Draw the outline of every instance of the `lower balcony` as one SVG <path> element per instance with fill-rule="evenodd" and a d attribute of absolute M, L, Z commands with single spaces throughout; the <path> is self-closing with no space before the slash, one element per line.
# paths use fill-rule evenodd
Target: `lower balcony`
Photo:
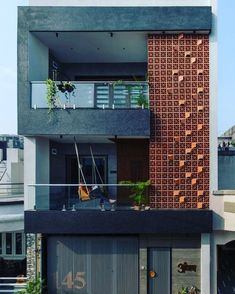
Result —
<path fill-rule="evenodd" d="M 93 199 L 83 200 L 77 192 L 80 185 L 39 185 L 29 185 L 28 190 L 32 205 L 35 202 L 33 209 L 25 211 L 25 233 L 32 233 L 57 234 L 153 234 L 159 233 L 164 234 L 178 233 L 179 234 L 196 233 L 209 233 L 212 229 L 212 212 L 208 210 L 162 210 L 150 209 L 148 206 L 137 211 L 130 205 L 124 205 L 118 201 L 119 193 L 123 193 L 126 188 L 130 191 L 131 186 L 125 185 L 103 185 L 103 189 L 107 188 L 105 199 L 98 197 Z M 121 192 L 120 188 L 124 189 Z"/>

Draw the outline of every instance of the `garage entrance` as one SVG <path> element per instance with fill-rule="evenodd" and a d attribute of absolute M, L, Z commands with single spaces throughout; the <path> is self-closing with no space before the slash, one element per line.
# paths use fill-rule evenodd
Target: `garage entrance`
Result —
<path fill-rule="evenodd" d="M 88 237 L 66 236 L 54 236 L 48 238 L 47 256 L 47 270 L 48 292 L 56 294 L 70 294 L 74 293 L 85 294 L 92 294 L 96 293 L 109 294 L 134 294 L 138 293 L 138 238 L 132 237 Z"/>

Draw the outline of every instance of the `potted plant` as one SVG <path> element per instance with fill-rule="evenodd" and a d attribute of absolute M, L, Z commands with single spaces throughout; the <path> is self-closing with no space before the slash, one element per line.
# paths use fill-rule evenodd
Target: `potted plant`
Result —
<path fill-rule="evenodd" d="M 148 203 L 148 199 L 147 190 L 151 183 L 150 184 L 150 180 L 146 180 L 148 181 L 140 181 L 136 182 L 128 181 L 122 181 L 119 183 L 124 184 L 129 184 L 131 189 L 131 193 L 132 193 L 129 197 L 134 200 L 134 209 L 139 210 L 144 210 L 147 203 Z"/>
<path fill-rule="evenodd" d="M 136 101 L 138 106 L 140 107 L 147 108 L 148 106 L 148 102 L 143 93 L 140 93 Z"/>
<path fill-rule="evenodd" d="M 73 85 L 70 81 L 62 82 L 61 80 L 61 83 L 57 85 L 57 86 L 60 92 L 61 91 L 63 93 L 67 92 L 68 93 L 72 93 L 75 89 L 76 88 L 74 84 Z"/>

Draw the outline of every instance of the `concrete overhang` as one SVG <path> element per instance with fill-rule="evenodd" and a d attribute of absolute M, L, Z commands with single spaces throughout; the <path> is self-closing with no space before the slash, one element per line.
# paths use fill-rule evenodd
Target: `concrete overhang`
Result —
<path fill-rule="evenodd" d="M 60 234 L 154 234 L 159 233 L 170 234 L 174 233 L 181 234 L 190 233 L 188 234 L 208 233 L 212 232 L 212 211 L 208 210 L 169 210 L 164 210 L 137 211 L 129 210 L 121 210 L 113 212 L 110 211 L 82 210 L 74 212 L 70 211 L 25 211 L 25 233 Z"/>

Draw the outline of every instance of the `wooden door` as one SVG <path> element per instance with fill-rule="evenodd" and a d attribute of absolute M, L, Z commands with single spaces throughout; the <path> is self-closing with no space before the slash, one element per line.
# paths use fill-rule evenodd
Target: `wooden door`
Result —
<path fill-rule="evenodd" d="M 127 181 L 129 180 L 133 182 L 140 181 L 144 181 L 149 179 L 149 140 L 145 139 L 121 139 L 117 141 L 117 176 L 118 182 L 123 181 Z M 131 205 L 133 201 L 129 198 L 130 192 L 127 188 L 119 188 L 118 191 L 118 203 L 125 205 Z"/>

